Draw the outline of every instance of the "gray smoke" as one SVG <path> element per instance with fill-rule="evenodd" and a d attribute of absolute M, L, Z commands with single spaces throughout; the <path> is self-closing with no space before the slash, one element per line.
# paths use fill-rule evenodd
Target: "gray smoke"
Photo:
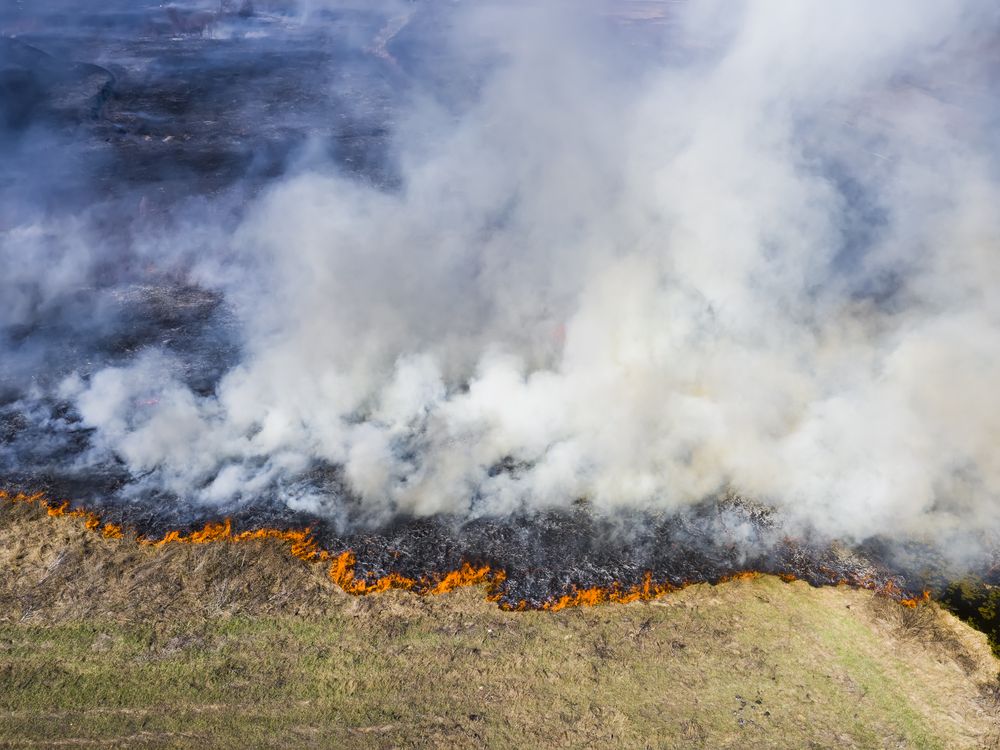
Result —
<path fill-rule="evenodd" d="M 441 20 L 439 57 L 428 61 L 392 120 L 390 152 L 397 179 L 377 184 L 346 173 L 308 143 L 286 173 L 246 202 L 234 226 L 221 205 L 129 238 L 134 255 L 181 267 L 188 282 L 221 293 L 234 321 L 241 352 L 210 393 L 190 387 L 185 359 L 165 346 L 146 346 L 125 361 L 69 374 L 56 387 L 95 432 L 81 466 L 121 459 L 134 479 L 128 492 L 158 491 L 200 504 L 231 504 L 270 492 L 293 508 L 332 513 L 333 498 L 294 480 L 318 465 L 342 467 L 347 486 L 376 520 L 398 513 L 498 514 L 588 500 L 594 508 L 675 509 L 730 490 L 754 497 L 827 534 L 859 540 L 873 534 L 946 538 L 1000 526 L 1000 412 L 992 399 L 1000 376 L 1000 275 L 995 54 L 999 15 L 991 2 L 890 2 L 397 4 L 370 49 L 405 71 L 409 58 L 393 52 L 394 37 L 426 15 Z M 6 323 L 25 317 L 21 290 L 57 300 L 103 256 L 92 229 L 78 230 L 63 216 L 45 253 L 32 249 L 42 229 L 17 221 L 2 230 Z M 288 23 L 305 24 L 339 3 L 303 2 Z"/>

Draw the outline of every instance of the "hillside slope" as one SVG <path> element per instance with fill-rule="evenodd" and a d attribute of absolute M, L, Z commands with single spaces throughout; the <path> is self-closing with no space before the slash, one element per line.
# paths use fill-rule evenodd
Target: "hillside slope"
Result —
<path fill-rule="evenodd" d="M 648 604 L 573 609 L 558 613 L 500 611 L 473 588 L 426 598 L 399 592 L 360 598 L 346 595 L 330 582 L 322 569 L 291 558 L 279 542 L 149 548 L 87 532 L 75 519 L 51 518 L 36 506 L 0 504 L 0 746 L 7 747 L 627 747 L 750 747 L 967 748 L 1000 747 L 997 670 L 984 637 L 932 604 L 911 610 L 863 591 L 786 584 L 768 577 L 713 586 L 696 585 Z"/>

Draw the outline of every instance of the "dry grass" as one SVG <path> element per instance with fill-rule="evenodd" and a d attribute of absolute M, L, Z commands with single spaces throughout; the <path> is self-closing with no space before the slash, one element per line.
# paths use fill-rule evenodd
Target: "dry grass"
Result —
<path fill-rule="evenodd" d="M 275 543 L 151 549 L 88 534 L 70 519 L 51 519 L 31 508 L 0 507 L 0 747 L 439 747 L 968 748 L 999 747 L 997 665 L 983 637 L 933 605 L 909 610 L 865 592 L 784 583 L 772 578 L 690 588 L 653 603 L 545 613 L 506 613 L 483 601 L 475 589 L 427 599 L 399 593 L 356 599 L 336 590 L 319 569 L 291 559 Z"/>

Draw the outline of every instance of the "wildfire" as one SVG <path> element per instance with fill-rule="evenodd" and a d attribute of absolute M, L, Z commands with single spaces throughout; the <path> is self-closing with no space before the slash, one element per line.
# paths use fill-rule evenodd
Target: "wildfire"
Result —
<path fill-rule="evenodd" d="M 203 544 L 223 542 L 239 543 L 249 541 L 271 539 L 289 543 L 291 553 L 294 557 L 309 562 L 326 561 L 331 557 L 328 551 L 319 548 L 309 528 L 298 530 L 287 530 L 264 528 L 233 533 L 231 519 L 218 523 L 208 522 L 202 529 L 185 534 L 175 530 L 169 531 L 161 539 L 151 539 L 141 536 L 136 537 L 138 543 L 149 546 L 161 547 L 170 544 Z"/>
<path fill-rule="evenodd" d="M 543 602 L 540 609 L 553 612 L 572 607 L 591 606 L 607 603 L 625 604 L 637 601 L 648 601 L 665 595 L 680 588 L 669 583 L 653 583 L 651 571 L 644 574 L 642 583 L 632 587 L 623 587 L 618 584 L 607 587 L 593 587 L 573 590 L 557 599 Z M 511 609 L 524 610 L 530 607 L 523 601 Z"/>
<path fill-rule="evenodd" d="M 39 504 L 46 508 L 48 515 L 54 517 L 62 516 L 81 519 L 88 530 L 101 533 L 105 538 L 121 539 L 124 535 L 124 530 L 121 526 L 111 523 L 103 523 L 96 513 L 80 509 L 71 509 L 69 501 L 54 503 L 45 498 L 43 493 L 28 495 L 21 493 L 10 495 L 7 491 L 0 490 L 0 500 L 25 503 Z"/>
<path fill-rule="evenodd" d="M 573 588 L 562 596 L 538 603 L 521 600 L 515 603 L 504 599 L 503 585 L 506 579 L 505 571 L 485 565 L 476 566 L 466 562 L 457 569 L 441 575 L 412 578 L 396 572 L 381 576 L 356 573 L 356 554 L 348 550 L 335 555 L 319 546 L 310 528 L 296 529 L 261 528 L 234 532 L 231 519 L 220 522 L 208 522 L 200 529 L 188 532 L 170 530 L 158 539 L 135 534 L 137 544 L 159 548 L 171 544 L 240 543 L 257 540 L 273 540 L 288 543 L 291 556 L 309 563 L 331 563 L 326 575 L 349 595 L 367 595 L 381 593 L 392 589 L 409 591 L 419 595 L 440 595 L 468 586 L 484 586 L 487 600 L 498 603 L 504 610 L 523 611 L 533 609 L 554 612 L 569 608 L 613 603 L 618 604 L 652 600 L 683 588 L 687 583 L 654 582 L 652 572 L 646 571 L 640 584 L 626 587 L 616 583 L 606 587 Z M 127 531 L 123 526 L 103 521 L 95 512 L 72 507 L 69 501 L 52 501 L 42 493 L 29 494 L 0 491 L 0 501 L 39 505 L 51 516 L 80 519 L 87 530 L 97 533 L 108 539 L 124 539 Z M 860 576 L 853 579 L 830 577 L 833 582 L 874 591 L 892 598 L 904 606 L 913 608 L 930 600 L 930 592 L 925 590 L 919 597 L 905 597 L 905 593 L 893 579 L 881 581 L 872 576 Z M 718 583 L 759 578 L 763 574 L 757 571 L 741 571 L 718 579 Z M 785 583 L 798 580 L 794 574 L 783 572 L 778 575 Z"/>
<path fill-rule="evenodd" d="M 411 591 L 421 595 L 439 595 L 463 587 L 478 585 L 485 585 L 489 593 L 488 599 L 493 597 L 506 577 L 503 571 L 494 571 L 488 566 L 475 567 L 467 563 L 437 579 L 428 577 L 412 578 L 394 572 L 382 577 L 356 577 L 355 572 L 356 559 L 353 552 L 345 551 L 336 557 L 328 572 L 329 577 L 346 592 L 355 595 L 363 595 L 379 593 L 392 589 Z"/>
<path fill-rule="evenodd" d="M 298 529 L 263 528 L 234 532 L 231 519 L 220 522 L 208 522 L 200 529 L 186 533 L 179 530 L 170 530 L 158 539 L 136 534 L 135 541 L 140 544 L 157 548 L 172 544 L 199 545 L 217 543 L 240 543 L 257 540 L 275 540 L 288 543 L 290 554 L 296 558 L 311 563 L 332 561 L 328 573 L 331 580 L 349 594 L 362 595 L 379 593 L 392 589 L 406 590 L 422 595 L 440 595 L 466 586 L 485 585 L 488 591 L 488 600 L 499 601 L 498 589 L 506 578 L 505 572 L 485 566 L 474 567 L 468 563 L 439 577 L 410 578 L 394 572 L 382 577 L 357 576 L 355 572 L 356 560 L 353 552 L 345 551 L 336 556 L 318 546 L 310 528 Z M 21 493 L 13 494 L 0 489 L 0 501 L 39 505 L 45 508 L 49 515 L 81 519 L 86 529 L 100 533 L 106 538 L 120 539 L 125 537 L 125 529 L 120 525 L 103 522 L 97 514 L 91 511 L 71 508 L 69 501 L 53 502 L 42 493 L 28 494 Z"/>

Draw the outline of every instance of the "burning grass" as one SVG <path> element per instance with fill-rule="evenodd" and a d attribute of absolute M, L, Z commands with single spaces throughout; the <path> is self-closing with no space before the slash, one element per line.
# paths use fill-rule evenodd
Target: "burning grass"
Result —
<path fill-rule="evenodd" d="M 0 746 L 282 747 L 286 746 L 379 747 L 880 747 L 997 748 L 996 662 L 982 637 L 933 604 L 909 609 L 867 591 L 782 582 L 771 576 L 746 575 L 717 586 L 695 584 L 649 603 L 565 609 L 558 613 L 502 611 L 469 587 L 445 597 L 418 597 L 396 590 L 373 597 L 348 596 L 320 566 L 288 555 L 289 540 L 260 536 L 239 543 L 142 545 L 88 531 L 76 518 L 52 517 L 36 504 L 0 504 L 0 704 Z"/>
<path fill-rule="evenodd" d="M 355 553 L 349 549 L 333 552 L 321 547 L 310 528 L 279 528 L 258 527 L 235 531 L 231 519 L 208 523 L 191 531 L 169 530 L 154 538 L 140 534 L 123 525 L 105 522 L 93 511 L 72 507 L 68 501 L 52 501 L 43 494 L 10 493 L 0 490 L 0 503 L 44 508 L 49 516 L 72 518 L 82 522 L 85 528 L 109 539 L 121 539 L 126 536 L 141 546 L 159 548 L 181 545 L 201 545 L 217 543 L 240 544 L 270 540 L 286 543 L 291 556 L 309 563 L 320 563 L 327 567 L 327 576 L 344 591 L 356 595 L 378 594 L 391 590 L 405 590 L 421 595 L 438 595 L 471 585 L 485 589 L 487 601 L 496 602 L 503 609 L 521 611 L 531 609 L 558 611 L 568 608 L 612 603 L 621 604 L 652 600 L 696 582 L 721 582 L 760 575 L 756 569 L 712 573 L 710 568 L 692 580 L 654 579 L 653 571 L 645 570 L 638 582 L 629 584 L 616 581 L 603 585 L 579 585 L 574 583 L 550 590 L 544 598 L 530 600 L 516 595 L 509 585 L 507 571 L 502 568 L 463 561 L 450 571 L 412 575 L 395 570 L 359 572 Z M 810 559 L 800 552 L 793 572 L 783 568 L 776 571 L 785 582 L 796 580 L 799 570 L 806 571 L 812 584 L 845 584 L 875 591 L 911 608 L 929 600 L 929 591 L 916 595 L 903 589 L 894 578 L 869 566 L 858 567 L 856 561 L 838 560 L 833 567 L 817 559 Z"/>

